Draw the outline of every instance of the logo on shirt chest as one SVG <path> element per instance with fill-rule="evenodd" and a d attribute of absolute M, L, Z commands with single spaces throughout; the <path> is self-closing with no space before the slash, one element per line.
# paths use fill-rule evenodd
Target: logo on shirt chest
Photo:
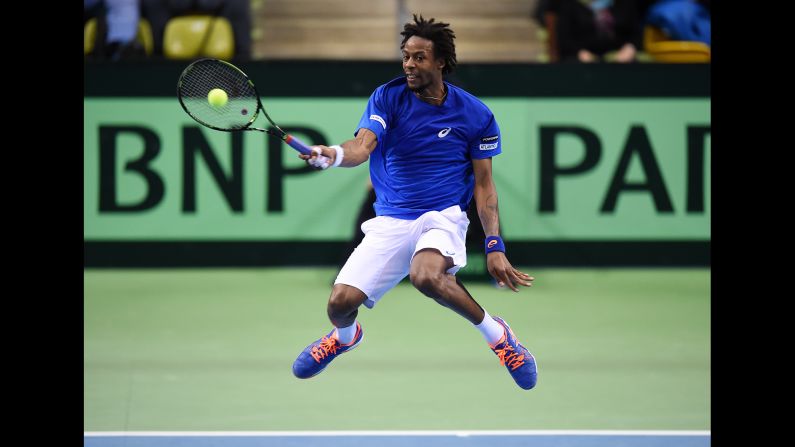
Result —
<path fill-rule="evenodd" d="M 448 135 L 448 134 L 451 130 L 451 128 L 449 127 L 442 130 L 438 133 L 438 137 L 441 138 L 443 138 Z"/>

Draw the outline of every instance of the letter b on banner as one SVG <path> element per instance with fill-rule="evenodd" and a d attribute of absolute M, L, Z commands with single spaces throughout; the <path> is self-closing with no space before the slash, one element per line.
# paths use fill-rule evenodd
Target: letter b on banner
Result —
<path fill-rule="evenodd" d="M 162 178 L 150 168 L 150 162 L 160 153 L 160 140 L 152 130 L 139 126 L 99 126 L 99 175 L 100 179 L 99 212 L 134 212 L 149 209 L 157 205 L 164 198 L 165 188 Z M 129 134 L 137 136 L 143 141 L 144 147 L 143 154 L 137 159 L 125 163 L 124 171 L 131 171 L 142 176 L 146 184 L 146 195 L 140 202 L 131 204 L 123 205 L 118 202 L 118 193 L 116 173 L 117 155 L 117 142 L 120 134 Z"/>

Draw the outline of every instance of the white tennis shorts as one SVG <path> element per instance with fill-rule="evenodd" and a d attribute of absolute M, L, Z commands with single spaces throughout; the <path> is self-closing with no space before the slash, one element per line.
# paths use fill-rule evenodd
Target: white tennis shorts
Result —
<path fill-rule="evenodd" d="M 466 253 L 465 240 L 469 221 L 465 212 L 456 205 L 441 211 L 430 211 L 413 220 L 400 219 L 388 216 L 378 216 L 363 223 L 361 227 L 365 237 L 348 259 L 335 280 L 335 284 L 345 284 L 358 288 L 368 297 L 364 305 L 371 309 L 379 299 L 408 275 L 414 254 L 425 248 L 433 248 L 452 260 L 454 265 L 446 272 L 453 274 L 466 265 Z"/>

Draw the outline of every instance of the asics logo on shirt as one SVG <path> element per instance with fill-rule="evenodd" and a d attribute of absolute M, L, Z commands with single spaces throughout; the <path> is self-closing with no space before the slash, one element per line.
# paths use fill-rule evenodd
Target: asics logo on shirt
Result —
<path fill-rule="evenodd" d="M 450 132 L 451 128 L 449 127 L 442 130 L 438 133 L 438 137 L 441 138 L 443 138 Z"/>

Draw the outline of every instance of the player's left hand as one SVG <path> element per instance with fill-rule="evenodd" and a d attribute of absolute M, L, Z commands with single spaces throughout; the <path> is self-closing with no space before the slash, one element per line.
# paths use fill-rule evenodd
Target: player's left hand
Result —
<path fill-rule="evenodd" d="M 514 268 L 507 259 L 504 253 L 499 251 L 495 251 L 487 254 L 487 267 L 489 272 L 495 279 L 500 287 L 508 286 L 512 291 L 519 292 L 517 285 L 528 286 L 532 286 L 532 282 L 535 278 Z"/>

